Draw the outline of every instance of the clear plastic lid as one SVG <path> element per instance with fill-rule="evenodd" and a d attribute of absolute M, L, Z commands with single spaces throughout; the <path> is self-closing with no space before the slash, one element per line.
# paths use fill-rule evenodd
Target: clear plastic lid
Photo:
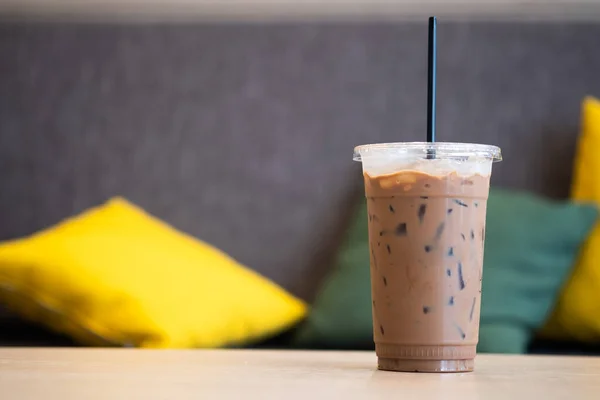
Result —
<path fill-rule="evenodd" d="M 355 147 L 353 159 L 356 161 L 364 161 L 368 158 L 385 157 L 383 158 L 396 157 L 402 158 L 443 159 L 462 161 L 485 161 L 483 160 L 495 162 L 503 160 L 499 146 L 465 143 L 453 143 L 437 142 L 433 143 L 423 142 L 400 142 L 395 143 L 368 144 Z"/>
<path fill-rule="evenodd" d="M 362 162 L 363 171 L 373 176 L 393 173 L 404 170 L 414 170 L 436 175 L 444 175 L 452 172 L 466 176 L 475 174 L 486 175 L 491 174 L 492 163 L 502 160 L 500 147 L 488 145 L 463 143 L 447 143 L 408 142 L 404 143 L 371 144 L 359 146 L 354 149 L 354 160 Z"/>

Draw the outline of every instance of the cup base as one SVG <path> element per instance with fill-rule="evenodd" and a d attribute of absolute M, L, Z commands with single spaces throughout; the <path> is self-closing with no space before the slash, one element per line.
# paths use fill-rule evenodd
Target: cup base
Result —
<path fill-rule="evenodd" d="M 452 360 L 427 360 L 405 359 L 384 358 L 378 357 L 378 370 L 401 372 L 418 372 L 441 373 L 464 372 L 470 372 L 474 370 L 474 359 Z"/>
<path fill-rule="evenodd" d="M 378 366 L 379 370 L 410 372 L 466 372 L 473 371 L 474 367 L 474 359 L 476 355 L 476 345 L 472 344 L 467 344 L 458 346 L 454 345 L 414 345 L 383 343 L 376 343 L 376 353 L 378 357 Z"/>

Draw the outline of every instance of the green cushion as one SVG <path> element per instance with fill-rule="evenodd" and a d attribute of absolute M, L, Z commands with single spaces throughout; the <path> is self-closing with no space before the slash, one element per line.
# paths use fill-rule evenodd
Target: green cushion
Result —
<path fill-rule="evenodd" d="M 370 348 L 374 346 L 372 337 L 371 304 L 368 238 L 368 215 L 365 203 L 359 210 L 343 244 L 333 271 L 327 278 L 318 294 L 315 302 L 305 323 L 299 328 L 295 343 L 301 347 L 324 348 Z"/>
<path fill-rule="evenodd" d="M 596 206 L 552 201 L 532 195 L 492 188 L 488 202 L 480 338 L 478 352 L 523 353 L 536 329 L 541 326 L 549 312 L 560 288 L 576 258 L 579 248 L 597 219 Z M 308 318 L 299 328 L 294 340 L 295 346 L 309 348 L 372 348 L 372 330 L 366 205 L 362 205 L 340 253 L 334 269 L 321 288 Z"/>

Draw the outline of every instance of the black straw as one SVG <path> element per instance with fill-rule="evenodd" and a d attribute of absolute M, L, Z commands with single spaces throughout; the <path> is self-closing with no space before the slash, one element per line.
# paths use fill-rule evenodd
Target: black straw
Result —
<path fill-rule="evenodd" d="M 436 51 L 437 44 L 436 35 L 436 27 L 437 21 L 436 17 L 433 16 L 429 18 L 428 41 L 428 77 L 427 100 L 427 142 L 436 142 L 436 136 L 435 127 L 436 111 L 435 105 L 436 101 Z"/>

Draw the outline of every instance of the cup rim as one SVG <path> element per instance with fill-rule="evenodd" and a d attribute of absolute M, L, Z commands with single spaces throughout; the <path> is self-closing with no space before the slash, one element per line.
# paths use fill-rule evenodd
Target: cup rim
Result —
<path fill-rule="evenodd" d="M 443 142 L 394 142 L 390 143 L 378 143 L 361 145 L 354 147 L 353 161 L 363 161 L 369 158 L 374 158 L 405 155 L 414 155 L 418 156 L 422 155 L 424 159 L 429 158 L 447 158 L 468 157 L 471 159 L 487 160 L 493 162 L 498 162 L 502 160 L 501 150 L 498 146 L 492 145 L 469 143 Z M 429 157 L 434 153 L 436 157 Z"/>

